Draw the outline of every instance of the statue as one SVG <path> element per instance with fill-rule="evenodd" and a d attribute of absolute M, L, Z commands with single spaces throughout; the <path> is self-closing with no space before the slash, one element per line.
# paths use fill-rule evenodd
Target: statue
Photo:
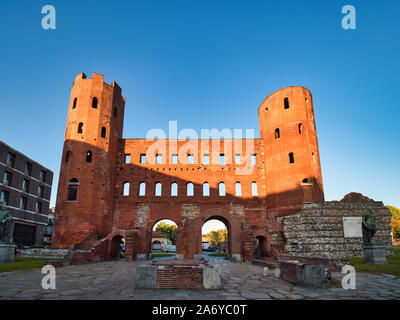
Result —
<path fill-rule="evenodd" d="M 10 244 L 12 242 L 11 231 L 11 227 L 12 217 L 10 213 L 7 209 L 7 208 L 6 204 L 2 201 L 1 200 L 0 221 L 0 243 L 6 244 Z"/>
<path fill-rule="evenodd" d="M 377 219 L 375 213 L 371 207 L 368 207 L 367 211 L 364 214 L 362 220 L 362 229 L 364 245 L 372 245 L 372 239 L 374 236 L 376 232 L 376 221 Z"/>

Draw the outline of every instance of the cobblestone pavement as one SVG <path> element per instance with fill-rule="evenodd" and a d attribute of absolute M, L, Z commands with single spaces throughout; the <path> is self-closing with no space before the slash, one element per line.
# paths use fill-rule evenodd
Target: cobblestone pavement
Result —
<path fill-rule="evenodd" d="M 82 265 L 68 266 L 57 268 L 56 290 L 45 290 L 40 286 L 43 275 L 40 269 L 29 271 L 0 274 L 0 299 L 115 299 L 178 300 L 210 300 L 279 299 L 400 299 L 400 277 L 388 275 L 357 274 L 357 288 L 353 290 L 345 290 L 341 288 L 323 288 L 309 289 L 297 287 L 282 280 L 274 278 L 271 271 L 267 276 L 263 276 L 263 268 L 249 263 L 237 263 L 226 261 L 216 261 L 212 262 L 221 272 L 224 290 L 179 290 L 167 289 L 155 290 L 135 288 L 135 267 L 139 262 L 109 261 Z M 340 278 L 340 273 L 333 276 Z"/>

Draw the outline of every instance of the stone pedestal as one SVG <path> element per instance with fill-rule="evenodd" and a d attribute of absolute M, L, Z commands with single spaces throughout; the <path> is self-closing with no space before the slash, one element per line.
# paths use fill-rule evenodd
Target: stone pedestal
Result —
<path fill-rule="evenodd" d="M 16 245 L 8 244 L 1 244 L 0 242 L 0 263 L 7 263 L 14 262 L 14 256 Z"/>
<path fill-rule="evenodd" d="M 364 264 L 377 265 L 387 265 L 388 263 L 386 257 L 387 256 L 386 245 L 378 243 L 374 243 L 370 245 L 363 245 L 364 255 Z"/>

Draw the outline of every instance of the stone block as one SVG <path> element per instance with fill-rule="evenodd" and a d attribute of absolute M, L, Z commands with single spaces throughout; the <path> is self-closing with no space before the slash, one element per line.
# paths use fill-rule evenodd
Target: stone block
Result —
<path fill-rule="evenodd" d="M 365 264 L 376 265 L 387 265 L 388 263 L 386 257 L 387 256 L 386 245 L 382 244 L 374 244 L 368 246 L 364 245 L 363 247 L 364 253 L 364 262 Z"/>
<path fill-rule="evenodd" d="M 14 262 L 14 255 L 16 246 L 15 245 L 7 244 L 0 244 L 0 263 L 7 263 Z"/>
<path fill-rule="evenodd" d="M 155 289 L 157 288 L 156 279 L 157 270 L 158 266 L 144 265 L 140 265 L 136 267 L 136 281 L 135 279 L 136 287 L 139 288 Z"/>
<path fill-rule="evenodd" d="M 325 266 L 323 265 L 311 265 L 298 264 L 296 267 L 296 285 L 304 287 L 325 287 L 326 283 Z"/>
<path fill-rule="evenodd" d="M 213 269 L 214 268 L 204 268 L 203 271 L 203 285 L 204 289 L 222 289 L 222 284 L 220 276 L 218 271 Z"/>

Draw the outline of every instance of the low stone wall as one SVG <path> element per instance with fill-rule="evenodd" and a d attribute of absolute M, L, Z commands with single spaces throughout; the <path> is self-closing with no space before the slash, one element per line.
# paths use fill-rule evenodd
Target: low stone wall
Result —
<path fill-rule="evenodd" d="M 283 222 L 284 228 L 285 255 L 291 257 L 301 257 L 320 258 L 338 261 L 340 264 L 348 261 L 351 257 L 358 256 L 363 256 L 363 251 L 362 247 L 363 241 L 362 237 L 344 238 L 343 221 L 343 217 L 362 217 L 364 212 L 370 207 L 374 210 L 377 218 L 377 231 L 373 240 L 376 242 L 382 242 L 387 245 L 388 254 L 392 253 L 391 219 L 391 215 L 388 209 L 384 206 L 382 202 L 371 201 L 367 202 L 354 202 L 333 201 L 329 202 L 304 204 L 298 213 L 284 218 Z"/>
<path fill-rule="evenodd" d="M 38 248 L 32 248 L 30 249 L 25 249 L 16 256 L 18 257 L 22 257 L 39 258 L 60 259 L 64 259 L 64 257 L 71 251 L 67 249 L 58 249 Z"/>

